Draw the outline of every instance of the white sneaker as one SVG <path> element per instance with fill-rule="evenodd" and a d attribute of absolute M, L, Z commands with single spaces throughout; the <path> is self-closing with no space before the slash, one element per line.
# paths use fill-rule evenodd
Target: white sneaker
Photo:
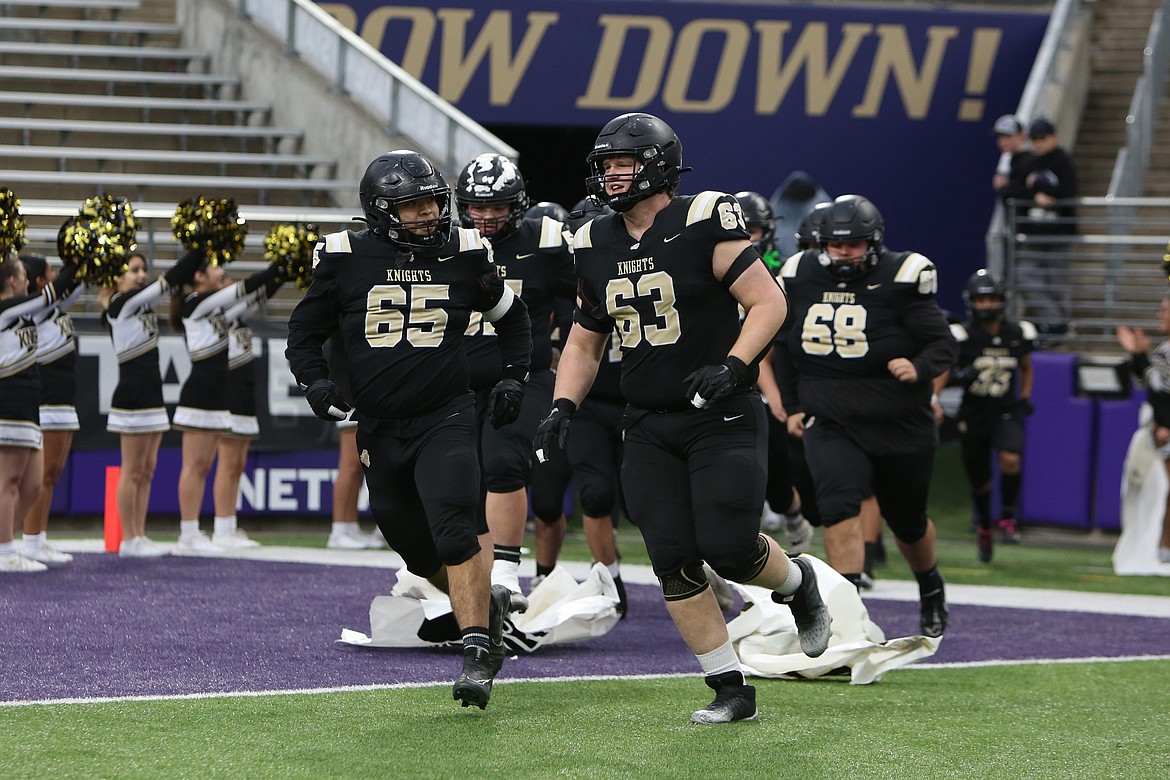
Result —
<path fill-rule="evenodd" d="M 765 503 L 761 520 L 761 529 L 768 533 L 773 533 L 780 530 L 783 520 L 783 516 L 775 512 Z"/>
<path fill-rule="evenodd" d="M 23 554 L 25 558 L 33 560 L 50 566 L 70 564 L 74 559 L 73 555 L 63 552 L 50 542 L 43 542 L 38 550 L 31 551 L 26 548 Z"/>
<path fill-rule="evenodd" d="M 141 536 L 131 539 L 122 541 L 119 550 L 120 557 L 137 558 L 158 558 L 170 555 L 170 550 L 145 536 Z"/>
<path fill-rule="evenodd" d="M 244 530 L 238 528 L 231 532 L 222 532 L 214 533 L 211 539 L 212 543 L 224 549 L 252 549 L 261 547 L 261 543 L 250 538 Z"/>
<path fill-rule="evenodd" d="M 181 533 L 175 546 L 174 551 L 178 553 L 206 553 L 215 554 L 224 552 L 224 548 L 214 543 L 205 532 L 199 530 L 190 532 Z"/>
<path fill-rule="evenodd" d="M 1159 561 L 1162 563 L 1170 563 L 1170 548 L 1164 547 L 1159 547 Z"/>
<path fill-rule="evenodd" d="M 370 549 L 376 546 L 370 538 L 358 529 L 351 531 L 347 529 L 342 531 L 334 532 L 330 533 L 327 543 L 327 548 L 334 549 L 346 549 L 351 550 Z"/>
<path fill-rule="evenodd" d="M 19 574 L 41 572 L 47 571 L 48 567 L 43 563 L 27 558 L 18 553 L 0 557 L 0 574 L 8 573 Z"/>

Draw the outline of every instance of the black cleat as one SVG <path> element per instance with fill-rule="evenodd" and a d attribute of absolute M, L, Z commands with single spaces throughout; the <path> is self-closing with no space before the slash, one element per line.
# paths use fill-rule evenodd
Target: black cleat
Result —
<path fill-rule="evenodd" d="M 945 633 L 948 619 L 948 612 L 945 601 L 945 592 L 941 587 L 931 593 L 921 596 L 921 631 L 924 636 L 935 638 L 940 637 Z"/>
<path fill-rule="evenodd" d="M 488 633 L 490 646 L 489 653 L 491 674 L 493 678 L 501 671 L 506 654 L 506 647 L 503 639 L 504 621 L 509 611 L 512 594 L 504 585 L 493 585 L 490 592 Z"/>
<path fill-rule="evenodd" d="M 992 560 L 993 554 L 993 542 L 991 529 L 986 529 L 980 528 L 978 531 L 978 556 L 980 561 L 984 563 L 988 563 Z"/>
<path fill-rule="evenodd" d="M 490 698 L 494 677 L 489 650 L 468 644 L 463 650 L 464 656 L 462 673 L 453 686 L 453 698 L 461 703 L 464 708 L 473 705 L 485 710 Z"/>
<path fill-rule="evenodd" d="M 695 711 L 692 715 L 692 724 L 714 724 L 755 720 L 758 715 L 754 686 L 745 684 L 742 672 L 737 671 L 705 677 L 705 683 L 717 693 L 713 702 L 703 709 Z"/>
<path fill-rule="evenodd" d="M 772 591 L 773 602 L 786 604 L 790 607 L 797 626 L 802 651 L 810 658 L 816 658 L 823 654 L 827 648 L 831 635 L 831 616 L 819 592 L 815 570 L 812 564 L 800 557 L 790 559 L 790 564 L 800 566 L 803 581 L 796 592 L 786 596 Z"/>

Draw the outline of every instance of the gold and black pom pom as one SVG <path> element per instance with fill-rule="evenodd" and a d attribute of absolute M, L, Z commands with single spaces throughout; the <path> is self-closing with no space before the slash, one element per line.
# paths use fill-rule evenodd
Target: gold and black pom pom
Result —
<path fill-rule="evenodd" d="M 76 263 L 79 267 L 77 276 L 90 284 L 111 287 L 116 285 L 118 278 L 127 270 L 129 257 L 135 250 L 137 225 L 132 206 L 125 198 L 108 195 L 90 197 L 84 202 L 77 215 L 67 219 L 59 230 L 57 240 L 58 252 L 64 263 Z"/>
<path fill-rule="evenodd" d="M 27 229 L 27 225 L 20 212 L 20 201 L 10 189 L 0 187 L 0 262 L 4 261 L 11 253 L 20 251 L 25 245 L 25 233 Z"/>
<path fill-rule="evenodd" d="M 172 218 L 172 229 L 175 236 L 186 249 L 199 249 L 204 251 L 211 265 L 226 265 L 242 256 L 247 229 L 245 220 L 239 216 L 238 209 L 234 198 L 211 200 L 200 196 L 187 199 L 178 204 L 175 214 Z"/>
<path fill-rule="evenodd" d="M 311 282 L 313 250 L 319 238 L 318 227 L 313 224 L 296 222 L 274 224 L 264 239 L 265 257 L 272 265 L 282 265 L 284 278 L 295 283 L 300 290 L 306 290 Z"/>

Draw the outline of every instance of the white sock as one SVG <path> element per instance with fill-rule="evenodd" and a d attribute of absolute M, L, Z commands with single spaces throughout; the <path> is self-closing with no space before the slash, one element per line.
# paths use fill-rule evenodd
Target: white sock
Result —
<path fill-rule="evenodd" d="M 184 535 L 197 534 L 199 531 L 199 522 L 198 518 L 193 520 L 181 520 L 180 525 L 180 535 Z"/>
<path fill-rule="evenodd" d="M 29 553 L 35 553 L 41 550 L 46 539 L 46 532 L 42 532 L 38 534 L 23 534 L 22 539 L 24 550 Z"/>
<path fill-rule="evenodd" d="M 17 552 L 16 543 L 14 540 L 0 544 L 0 558 L 15 555 Z"/>
<path fill-rule="evenodd" d="M 616 579 L 620 576 L 620 561 L 616 560 L 613 563 L 606 565 L 607 568 L 612 577 Z"/>
<path fill-rule="evenodd" d="M 332 534 L 357 536 L 361 534 L 360 526 L 358 522 L 332 522 Z"/>
<path fill-rule="evenodd" d="M 521 592 L 518 579 L 518 575 L 519 563 L 517 562 L 494 559 L 491 575 L 491 585 L 500 584 L 505 586 L 512 592 L 517 593 Z"/>
<path fill-rule="evenodd" d="M 803 579 L 801 568 L 794 562 L 790 559 L 788 562 L 788 573 L 784 582 L 773 590 L 785 596 L 795 593 L 799 588 L 802 583 Z"/>
<path fill-rule="evenodd" d="M 709 653 L 695 654 L 706 676 L 711 676 L 740 670 L 740 662 L 730 640 Z"/>
<path fill-rule="evenodd" d="M 214 534 L 233 534 L 237 529 L 237 516 L 233 514 L 229 516 L 215 516 L 214 521 Z"/>

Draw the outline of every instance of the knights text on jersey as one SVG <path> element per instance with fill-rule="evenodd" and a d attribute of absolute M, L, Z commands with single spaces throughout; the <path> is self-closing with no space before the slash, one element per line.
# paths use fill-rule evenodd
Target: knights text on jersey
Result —
<path fill-rule="evenodd" d="M 574 298 L 576 290 L 572 254 L 565 238 L 563 224 L 548 217 L 523 220 L 514 233 L 499 240 L 491 240 L 494 259 L 499 274 L 528 307 L 533 344 L 531 370 L 547 369 L 551 362 L 550 330 L 555 297 Z M 494 328 L 479 312 L 472 312 L 466 333 L 467 337 L 465 344 L 472 389 L 477 391 L 489 389 L 500 379 L 501 359 Z"/>
<path fill-rule="evenodd" d="M 305 386 L 329 374 L 323 350 L 326 339 L 340 327 L 355 407 L 364 416 L 383 419 L 419 416 L 470 390 L 463 341 L 471 311 L 488 311 L 513 297 L 505 294 L 494 268 L 490 247 L 475 230 L 457 228 L 443 248 L 406 252 L 365 232 L 346 231 L 325 236 L 315 249 L 313 283 L 290 317 L 287 353 L 293 375 Z"/>
<path fill-rule="evenodd" d="M 579 287 L 579 306 L 575 320 L 590 331 L 608 333 L 616 329 L 622 341 L 622 395 L 635 407 L 654 410 L 685 410 L 691 408 L 684 392 L 684 377 L 703 366 L 723 363 L 739 334 L 739 303 L 713 274 L 712 266 L 715 244 L 748 238 L 739 204 L 732 196 L 717 192 L 677 197 L 656 216 L 654 222 L 637 242 L 627 231 L 621 214 L 603 215 L 582 226 L 573 237 Z"/>
<path fill-rule="evenodd" d="M 954 368 L 973 367 L 977 373 L 974 380 L 965 389 L 960 416 L 965 419 L 978 416 L 997 415 L 1014 407 L 1018 402 L 1018 380 L 1021 358 L 1036 349 L 1037 330 L 1030 322 L 1024 321 L 1017 323 L 1005 320 L 1001 323 L 999 333 L 994 337 L 975 321 L 950 326 L 952 333 L 959 343 L 959 355 Z"/>
<path fill-rule="evenodd" d="M 819 251 L 811 250 L 792 256 L 782 267 L 780 277 L 788 295 L 790 313 L 778 343 L 797 377 L 781 376 L 781 386 L 786 408 L 835 423 L 864 446 L 891 451 L 911 451 L 934 444 L 936 434 L 929 406 L 930 380 L 950 367 L 958 347 L 934 298 L 937 284 L 935 266 L 921 254 L 881 250 L 877 264 L 867 274 L 844 282 L 836 278 L 822 265 Z M 895 358 L 911 359 L 920 377 L 915 383 L 900 382 L 889 371 L 888 362 Z"/>

